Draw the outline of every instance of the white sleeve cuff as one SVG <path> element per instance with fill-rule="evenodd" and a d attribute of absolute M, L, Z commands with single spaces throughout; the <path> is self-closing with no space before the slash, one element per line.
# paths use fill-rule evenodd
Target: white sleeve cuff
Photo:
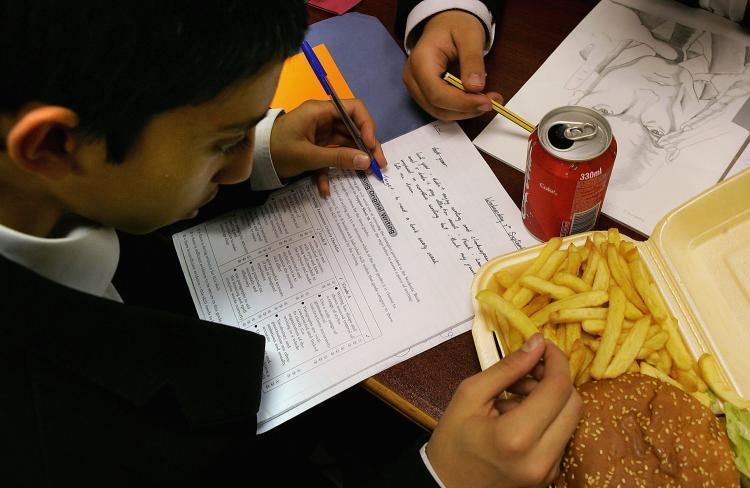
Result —
<path fill-rule="evenodd" d="M 271 132 L 276 118 L 284 111 L 280 109 L 269 109 L 267 115 L 257 125 L 255 131 L 255 145 L 253 153 L 253 170 L 250 179 L 251 189 L 257 191 L 270 190 L 279 188 L 284 186 L 280 180 L 275 170 L 271 156 L 270 147 Z"/>
<path fill-rule="evenodd" d="M 416 43 L 418 39 L 417 33 L 422 31 L 420 29 L 416 29 L 420 24 L 430 17 L 442 11 L 456 9 L 465 11 L 474 15 L 483 23 L 486 32 L 484 54 L 488 52 L 492 45 L 494 39 L 495 25 L 491 13 L 485 4 L 478 0 L 423 0 L 412 9 L 407 18 L 405 31 L 404 44 L 405 51 L 409 54 Z"/>
<path fill-rule="evenodd" d="M 420 450 L 420 454 L 425 465 L 428 470 L 440 488 L 446 488 L 442 481 L 440 479 L 435 471 L 432 466 L 428 458 L 426 453 L 426 449 L 427 443 L 425 443 Z"/>

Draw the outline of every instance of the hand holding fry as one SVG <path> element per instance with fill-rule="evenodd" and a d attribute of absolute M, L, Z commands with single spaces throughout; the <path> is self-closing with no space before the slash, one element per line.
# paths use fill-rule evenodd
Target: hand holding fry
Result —
<path fill-rule="evenodd" d="M 530 338 L 521 348 L 487 369 L 463 381 L 459 386 L 427 445 L 427 456 L 445 486 L 543 486 L 553 481 L 557 476 L 564 449 L 579 421 L 581 401 L 570 380 L 567 362 L 563 353 L 553 345 L 546 343 L 538 333 Z M 512 401 L 498 398 L 505 389 L 519 394 Z M 538 378 L 533 376 L 543 358 L 544 370 Z"/>

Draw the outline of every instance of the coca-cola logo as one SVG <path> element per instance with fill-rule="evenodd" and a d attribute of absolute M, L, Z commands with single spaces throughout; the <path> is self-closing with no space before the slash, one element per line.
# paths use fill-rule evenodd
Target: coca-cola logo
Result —
<path fill-rule="evenodd" d="M 540 188 L 545 191 L 554 195 L 557 195 L 557 191 L 550 187 L 546 185 L 542 182 L 540 182 L 539 185 Z"/>

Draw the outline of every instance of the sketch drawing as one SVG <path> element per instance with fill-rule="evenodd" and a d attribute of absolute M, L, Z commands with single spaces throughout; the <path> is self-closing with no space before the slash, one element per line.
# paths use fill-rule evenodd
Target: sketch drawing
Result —
<path fill-rule="evenodd" d="M 750 48 L 733 39 L 687 26 L 623 5 L 616 5 L 622 11 L 620 28 L 629 35 L 622 37 L 611 31 L 602 32 L 598 42 L 588 45 L 579 52 L 583 62 L 566 83 L 565 88 L 574 92 L 569 104 L 589 107 L 600 112 L 608 119 L 618 140 L 618 162 L 628 166 L 614 173 L 610 184 L 615 188 L 631 189 L 642 186 L 664 165 L 676 161 L 682 151 L 694 144 L 716 138 L 724 132 L 723 122 L 727 119 L 726 107 L 735 100 L 750 95 L 750 81 L 747 68 Z"/>
<path fill-rule="evenodd" d="M 619 148 L 603 208 L 605 214 L 645 234 L 650 234 L 659 220 L 671 210 L 718 182 L 747 140 L 750 121 L 750 36 L 737 25 L 722 17 L 669 0 L 602 0 L 562 43 L 508 104 L 508 108 L 530 121 L 537 122 L 552 109 L 566 105 L 586 106 L 600 112 L 610 124 Z M 528 134 L 498 116 L 473 141 L 478 148 L 521 170 L 525 169 Z M 705 0 L 700 5 L 730 14 L 736 2 Z"/>

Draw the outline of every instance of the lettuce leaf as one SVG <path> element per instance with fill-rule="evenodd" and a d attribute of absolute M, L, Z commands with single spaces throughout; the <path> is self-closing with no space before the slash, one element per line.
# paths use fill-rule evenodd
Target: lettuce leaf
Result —
<path fill-rule="evenodd" d="M 735 463 L 743 478 L 750 478 L 750 410 L 741 410 L 725 401 L 724 406 L 727 433 L 735 456 Z M 743 479 L 743 486 L 746 486 L 747 479 Z"/>

